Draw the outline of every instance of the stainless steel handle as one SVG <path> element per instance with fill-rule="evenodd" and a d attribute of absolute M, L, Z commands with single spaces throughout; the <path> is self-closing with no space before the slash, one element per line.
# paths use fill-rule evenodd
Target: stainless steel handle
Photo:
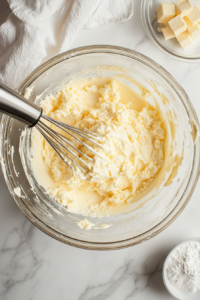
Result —
<path fill-rule="evenodd" d="M 32 102 L 28 100 L 11 89 L 5 85 L 1 83 L 0 84 L 0 111 L 12 117 L 21 121 L 26 124 L 30 127 L 35 125 L 39 119 L 42 113 L 42 108 L 41 108 Z"/>

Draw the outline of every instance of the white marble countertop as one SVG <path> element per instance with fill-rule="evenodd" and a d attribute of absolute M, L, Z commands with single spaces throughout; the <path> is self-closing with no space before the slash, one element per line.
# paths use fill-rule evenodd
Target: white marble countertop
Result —
<path fill-rule="evenodd" d="M 103 252 L 78 249 L 63 244 L 46 235 L 29 222 L 20 211 L 9 194 L 1 173 L 0 174 L 0 295 L 0 300 L 9 300 L 13 299 L 28 300 L 101 300 L 105 299 L 112 300 L 123 300 L 127 299 L 144 300 L 168 300 L 173 299 L 166 290 L 162 281 L 162 264 L 169 251 L 177 244 L 189 238 L 200 236 L 199 230 L 200 226 L 200 181 L 189 203 L 181 214 L 168 228 L 152 239 L 142 244 L 122 250 Z M 92 29 L 85 29 L 81 30 L 71 48 L 94 44 L 111 44 L 125 47 L 139 51 L 157 62 L 173 75 L 183 87 L 189 96 L 200 118 L 200 64 L 186 64 L 173 60 L 158 50 L 147 37 L 141 23 L 139 9 L 140 1 L 135 1 L 134 15 L 129 21 L 118 24 L 108 25 Z"/>

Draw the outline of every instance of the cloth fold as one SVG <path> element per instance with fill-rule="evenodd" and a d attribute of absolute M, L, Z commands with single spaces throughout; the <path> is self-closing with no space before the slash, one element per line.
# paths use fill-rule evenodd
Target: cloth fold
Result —
<path fill-rule="evenodd" d="M 1 81 L 13 88 L 17 88 L 26 76 L 34 69 L 44 61 L 55 55 L 64 51 L 67 51 L 81 28 L 92 28 L 101 25 L 119 22 L 127 20 L 132 16 L 133 10 L 133 0 L 42 0 L 7 0 L 11 10 L 5 21 L 0 27 L 0 81 Z"/>

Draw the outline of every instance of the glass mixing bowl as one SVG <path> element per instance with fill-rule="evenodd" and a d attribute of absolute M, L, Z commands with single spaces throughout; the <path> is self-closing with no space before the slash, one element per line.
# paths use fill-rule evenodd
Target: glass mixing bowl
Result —
<path fill-rule="evenodd" d="M 163 110 L 172 109 L 177 118 L 177 127 L 174 133 L 175 146 L 174 151 L 179 156 L 183 155 L 180 167 L 174 170 L 174 177 L 170 185 L 163 182 L 156 194 L 154 188 L 148 194 L 151 198 L 141 208 L 137 208 L 129 213 L 111 217 L 98 219 L 86 218 L 98 227 L 102 224 L 112 223 L 112 227 L 101 230 L 85 230 L 78 228 L 76 223 L 85 217 L 67 212 L 65 208 L 49 197 L 36 181 L 32 172 L 28 155 L 28 150 L 30 146 L 30 140 L 27 135 L 23 135 L 22 130 L 26 127 L 21 123 L 3 114 L 0 125 L 0 151 L 2 172 L 9 190 L 15 202 L 26 217 L 41 230 L 56 239 L 70 245 L 86 249 L 105 250 L 119 249 L 143 242 L 154 236 L 163 230 L 178 216 L 189 201 L 198 179 L 200 167 L 200 140 L 198 134 L 194 143 L 194 137 L 199 130 L 199 124 L 196 114 L 188 97 L 182 88 L 172 76 L 155 62 L 141 54 L 131 50 L 112 46 L 89 46 L 71 50 L 52 58 L 39 67 L 28 76 L 17 91 L 22 95 L 27 87 L 33 88 L 30 98 L 33 102 L 38 94 L 42 100 L 51 91 L 55 92 L 70 79 L 77 76 L 95 76 L 97 72 L 102 76 L 118 76 L 122 78 L 128 78 L 139 81 L 149 90 L 156 86 L 162 89 L 169 100 L 158 103 Z M 17 187 L 21 187 L 21 196 L 18 192 Z"/>
<path fill-rule="evenodd" d="M 200 37 L 196 39 L 192 45 L 186 49 L 182 49 L 182 48 L 176 40 L 176 39 L 165 40 L 162 32 L 159 32 L 158 29 L 159 25 L 157 21 L 156 10 L 161 3 L 178 3 L 178 0 L 174 1 L 170 0 L 160 1 L 162 0 L 142 0 L 141 5 L 141 17 L 144 28 L 148 36 L 154 43 L 158 48 L 172 57 L 176 59 L 180 60 L 184 62 L 200 62 Z M 191 0 L 192 5 L 195 6 L 200 5 L 200 0 Z"/>

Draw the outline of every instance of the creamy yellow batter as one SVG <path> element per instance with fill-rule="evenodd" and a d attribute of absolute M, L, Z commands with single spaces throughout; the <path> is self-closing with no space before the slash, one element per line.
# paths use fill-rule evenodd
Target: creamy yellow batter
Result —
<path fill-rule="evenodd" d="M 54 95 L 46 97 L 41 104 L 44 114 L 71 125 L 103 135 L 101 143 L 103 148 L 90 144 L 104 159 L 93 155 L 84 147 L 77 144 L 80 150 L 93 158 L 93 162 L 89 162 L 91 170 L 84 173 L 78 170 L 75 174 L 60 158 L 43 138 L 37 130 L 33 128 L 32 133 L 32 167 L 39 184 L 43 186 L 47 192 L 71 212 L 92 217 L 102 217 L 120 214 L 126 211 L 144 193 L 154 180 L 163 164 L 164 160 L 164 154 L 165 128 L 158 111 L 149 105 L 145 100 L 138 96 L 127 86 L 115 78 L 97 77 L 69 82 L 63 90 Z"/>

